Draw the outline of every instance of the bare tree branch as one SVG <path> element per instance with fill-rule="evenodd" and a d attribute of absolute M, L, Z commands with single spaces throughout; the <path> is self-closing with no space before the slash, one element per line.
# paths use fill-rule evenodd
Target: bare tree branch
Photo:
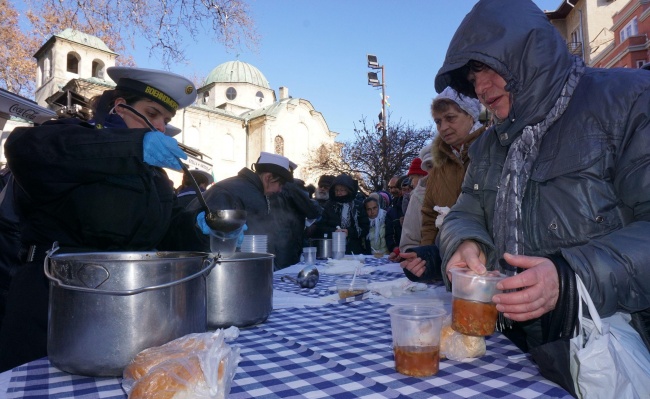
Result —
<path fill-rule="evenodd" d="M 188 44 L 205 36 L 233 51 L 244 46 L 256 52 L 259 40 L 246 0 L 25 0 L 26 17 L 30 25 L 23 32 L 19 28 L 19 16 L 14 5 L 23 0 L 0 0 L 0 25 L 3 29 L 3 39 L 0 44 L 0 54 L 4 56 L 0 63 L 0 85 L 19 94 L 29 96 L 34 92 L 33 84 L 36 67 L 32 56 L 45 41 L 55 34 L 70 28 L 99 37 L 113 51 L 122 54 L 118 61 L 122 65 L 133 65 L 132 53 L 136 37 L 144 38 L 149 44 L 150 56 L 159 56 L 163 67 L 168 68 L 174 64 L 187 62 L 185 50 Z"/>
<path fill-rule="evenodd" d="M 382 131 L 375 126 L 369 128 L 366 123 L 366 119 L 364 116 L 354 128 L 355 138 L 352 143 L 335 143 L 329 146 L 324 145 L 315 153 L 310 156 L 304 168 L 305 172 L 311 177 L 316 178 L 323 174 L 330 174 L 337 175 L 343 173 L 349 174 L 358 180 L 362 190 L 366 192 L 376 191 L 382 188 L 383 182 L 389 180 L 392 176 L 405 174 L 412 160 L 419 155 L 419 151 L 432 139 L 433 126 L 418 129 L 409 124 L 400 121 L 389 126 L 386 133 L 387 141 L 387 169 L 383 168 L 381 143 Z"/>

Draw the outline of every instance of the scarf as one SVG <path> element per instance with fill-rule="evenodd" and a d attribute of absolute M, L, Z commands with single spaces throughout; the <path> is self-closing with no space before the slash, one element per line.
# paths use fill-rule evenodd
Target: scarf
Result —
<path fill-rule="evenodd" d="M 523 254 L 524 246 L 523 226 L 521 205 L 523 200 L 525 189 L 531 174 L 532 167 L 539 154 L 539 150 L 543 137 L 550 127 L 565 111 L 573 93 L 585 69 L 585 64 L 579 57 L 575 57 L 569 76 L 555 104 L 543 120 L 535 125 L 525 127 L 522 134 L 514 140 L 509 149 L 502 172 L 496 199 L 493 224 L 493 235 L 498 256 L 501 257 L 505 251 L 512 254 Z M 516 274 L 516 269 L 508 266 L 504 262 L 500 262 L 502 271 L 509 276 Z"/>
<path fill-rule="evenodd" d="M 380 243 L 380 237 L 381 227 L 385 222 L 386 213 L 388 213 L 383 209 L 379 209 L 378 217 L 370 220 L 370 227 L 368 235 L 367 234 L 367 239 L 370 240 L 372 244 Z M 374 237 L 371 237 L 371 233 L 373 230 L 374 226 Z"/>
<path fill-rule="evenodd" d="M 357 214 L 355 211 L 354 200 L 349 202 L 341 203 L 335 202 L 335 210 L 337 214 L 340 209 L 340 218 L 341 222 L 340 226 L 341 228 L 350 230 L 350 227 L 352 227 L 357 231 L 357 235 L 361 237 L 361 230 L 357 218 Z"/>

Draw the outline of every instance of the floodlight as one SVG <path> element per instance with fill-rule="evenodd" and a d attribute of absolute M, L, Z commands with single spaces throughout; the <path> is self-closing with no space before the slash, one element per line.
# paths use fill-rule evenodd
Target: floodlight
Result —
<path fill-rule="evenodd" d="M 370 85 L 374 87 L 381 86 L 377 73 L 373 72 L 368 72 L 368 85 Z"/>
<path fill-rule="evenodd" d="M 368 63 L 368 67 L 374 69 L 379 69 L 381 68 L 378 63 L 378 60 L 376 56 L 371 54 L 368 54 L 367 57 Z"/>

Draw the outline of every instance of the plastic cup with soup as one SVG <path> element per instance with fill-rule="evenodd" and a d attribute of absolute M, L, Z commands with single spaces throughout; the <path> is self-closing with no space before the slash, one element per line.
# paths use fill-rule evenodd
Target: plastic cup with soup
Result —
<path fill-rule="evenodd" d="M 501 291 L 496 288 L 497 283 L 506 277 L 497 271 L 491 271 L 482 276 L 469 269 L 453 269 L 452 274 L 452 322 L 451 327 L 456 331 L 462 334 L 474 336 L 487 336 L 494 333 L 498 312 L 495 305 L 492 301 L 492 297 Z"/>
<path fill-rule="evenodd" d="M 396 371 L 401 374 L 416 377 L 425 377 L 437 374 L 439 370 L 440 352 L 440 333 L 446 312 L 442 308 L 430 305 L 415 304 L 393 306 L 387 310 L 390 316 Z"/>

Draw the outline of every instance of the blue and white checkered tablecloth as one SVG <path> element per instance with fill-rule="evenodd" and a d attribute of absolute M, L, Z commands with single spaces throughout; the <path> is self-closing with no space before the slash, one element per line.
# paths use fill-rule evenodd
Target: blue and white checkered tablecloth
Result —
<path fill-rule="evenodd" d="M 386 305 L 370 301 L 358 301 L 349 303 L 299 309 L 283 309 L 274 311 L 266 322 L 258 327 L 241 330 L 240 337 L 232 344 L 241 346 L 241 360 L 230 394 L 230 398 L 398 398 L 429 398 L 433 397 L 454 398 L 500 398 L 507 397 L 526 398 L 571 397 L 567 392 L 540 376 L 534 364 L 528 359 L 506 338 L 498 333 L 488 338 L 486 356 L 466 362 L 442 360 L 438 375 L 426 378 L 414 378 L 395 373 L 391 340 L 390 323 Z M 9 398 L 125 398 L 118 379 L 99 379 L 69 375 L 52 367 L 45 358 L 13 369 L 7 394 Z"/>
<path fill-rule="evenodd" d="M 368 300 L 342 304 L 337 303 L 314 307 L 276 309 L 265 323 L 252 328 L 242 329 L 239 338 L 231 344 L 241 346 L 241 359 L 230 393 L 230 398 L 434 398 L 528 398 L 571 397 L 566 391 L 541 377 L 535 365 L 505 337 L 498 332 L 487 338 L 487 353 L 480 358 L 465 362 L 441 360 L 439 374 L 426 378 L 413 378 L 395 372 L 391 339 L 390 318 L 386 311 L 390 305 Z M 12 369 L 6 398 L 81 398 L 86 399 L 109 398 L 126 399 L 118 378 L 91 378 L 67 374 L 51 366 L 46 358 Z M 303 289 L 292 283 L 280 281 L 280 275 L 273 276 L 275 289 L 316 298 L 332 294 L 329 289 L 340 276 L 322 274 L 318 286 L 313 290 Z M 384 281 L 404 277 L 401 273 L 377 270 L 363 277 L 375 281 Z M 388 263 L 387 259 L 377 259 L 366 257 L 366 265 L 378 266 Z"/>

